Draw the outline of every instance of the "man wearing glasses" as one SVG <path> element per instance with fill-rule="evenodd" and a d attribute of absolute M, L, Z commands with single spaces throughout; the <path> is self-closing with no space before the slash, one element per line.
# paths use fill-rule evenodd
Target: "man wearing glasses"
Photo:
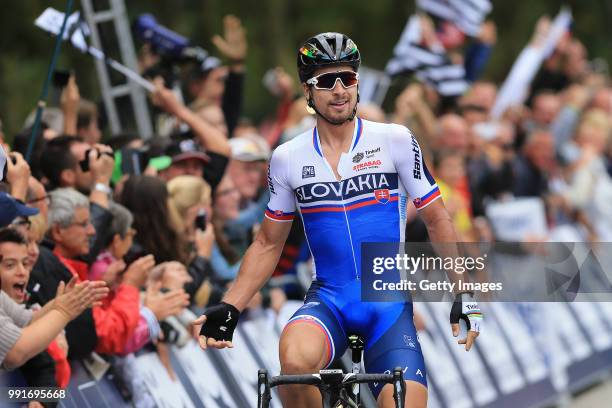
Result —
<path fill-rule="evenodd" d="M 34 177 L 30 176 L 28 182 L 28 186 L 26 198 L 26 203 L 27 205 L 38 209 L 45 220 L 47 220 L 49 204 L 50 204 L 50 195 L 46 191 L 43 185 L 39 180 Z"/>
<path fill-rule="evenodd" d="M 352 40 L 340 33 L 322 33 L 308 40 L 298 51 L 298 71 L 309 107 L 316 112 L 317 124 L 315 128 L 278 147 L 273 154 L 269 167 L 268 180 L 271 197 L 260 232 L 244 257 L 238 277 L 220 305 L 211 308 L 194 323 L 201 326 L 200 347 L 232 347 L 232 336 L 239 314 L 272 274 L 295 216 L 299 212 L 313 259 L 315 276 L 304 304 L 289 321 L 279 341 L 282 374 L 299 374 L 314 373 L 328 366 L 347 349 L 347 334 L 360 334 L 365 340 L 365 366 L 367 372 L 380 373 L 402 366 L 407 387 L 406 407 L 425 407 L 427 399 L 426 374 L 423 358 L 414 327 L 411 302 L 361 302 L 361 242 L 404 242 L 405 210 L 410 198 L 426 224 L 432 242 L 457 242 L 456 235 L 435 181 L 427 169 L 418 143 L 409 130 L 403 126 L 370 122 L 355 117 L 357 111 L 360 53 Z M 467 339 L 458 340 L 469 350 L 478 334 L 481 317 L 480 311 L 471 294 L 458 292 L 450 319 L 454 336 L 459 334 L 459 317 L 470 322 Z M 281 388 L 280 393 L 285 407 L 320 407 L 320 394 L 313 386 L 294 385 Z M 373 384 L 371 388 L 381 407 L 394 406 L 391 385 Z"/>

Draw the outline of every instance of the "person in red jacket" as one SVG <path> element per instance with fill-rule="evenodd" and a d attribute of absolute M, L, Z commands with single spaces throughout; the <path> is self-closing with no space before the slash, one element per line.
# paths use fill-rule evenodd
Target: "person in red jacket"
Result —
<path fill-rule="evenodd" d="M 109 296 L 104 300 L 102 306 L 93 308 L 93 315 L 96 333 L 98 340 L 95 351 L 104 354 L 117 354 L 122 353 L 128 340 L 132 335 L 138 323 L 140 304 L 139 290 L 143 285 L 147 277 L 148 272 L 155 264 L 153 256 L 149 255 L 134 261 L 123 274 L 121 282 Z M 87 279 L 89 265 L 78 258 L 89 254 L 90 246 L 90 240 L 94 238 L 96 232 L 90 220 L 89 203 L 87 197 L 70 188 L 61 188 L 51 192 L 51 204 L 49 210 L 49 235 L 55 243 L 54 253 L 70 272 L 83 280 Z M 124 269 L 123 261 L 117 261 L 109 267 Z"/>

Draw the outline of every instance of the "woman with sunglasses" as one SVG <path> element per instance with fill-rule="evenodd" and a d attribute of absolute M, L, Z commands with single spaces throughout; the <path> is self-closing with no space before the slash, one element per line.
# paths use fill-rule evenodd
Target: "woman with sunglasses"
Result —
<path fill-rule="evenodd" d="M 308 40 L 298 51 L 298 71 L 308 105 L 316 114 L 316 127 L 279 146 L 275 151 L 270 162 L 268 180 L 271 197 L 260 232 L 244 257 L 238 276 L 221 304 L 208 309 L 195 323 L 202 326 L 199 339 L 201 347 L 232 347 L 232 334 L 241 311 L 272 274 L 291 226 L 291 221 L 299 210 L 314 263 L 315 276 L 303 305 L 288 322 L 280 338 L 281 374 L 298 374 L 315 373 L 328 366 L 346 351 L 348 334 L 358 334 L 365 339 L 364 355 L 366 372 L 379 373 L 392 372 L 395 367 L 402 367 L 406 384 L 406 407 L 425 407 L 427 399 L 426 372 L 413 321 L 412 303 L 400 294 L 401 301 L 362 302 L 362 285 L 373 278 L 372 272 L 361 268 L 361 244 L 369 242 L 404 242 L 405 215 L 408 196 L 412 200 L 427 226 L 431 241 L 453 243 L 457 241 L 451 220 L 441 200 L 438 186 L 426 167 L 419 145 L 408 129 L 400 125 L 370 122 L 357 118 L 360 53 L 352 40 L 340 33 L 322 33 Z M 482 316 L 472 294 L 456 292 L 451 317 L 453 335 L 459 335 L 459 318 L 468 322 L 468 337 L 458 341 L 469 350 L 478 334 Z M 291 385 L 279 389 L 285 407 L 320 407 L 321 398 L 315 386 Z M 395 407 L 392 387 L 381 383 L 369 384 L 380 407 Z M 441 257 L 458 255 L 456 246 L 452 243 Z"/>

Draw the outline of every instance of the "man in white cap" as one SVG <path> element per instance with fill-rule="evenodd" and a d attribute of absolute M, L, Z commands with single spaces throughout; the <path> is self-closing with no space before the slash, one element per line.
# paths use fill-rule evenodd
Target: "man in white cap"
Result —
<path fill-rule="evenodd" d="M 270 154 L 270 149 L 266 141 L 258 135 L 253 134 L 230 139 L 231 153 L 231 161 L 228 167 L 228 173 L 239 191 L 242 199 L 241 207 L 244 208 L 251 202 L 255 200 L 262 189 L 265 190 L 265 174 Z"/>
<path fill-rule="evenodd" d="M 255 134 L 251 134 L 230 139 L 231 152 L 232 158 L 228 167 L 227 173 L 233 181 L 241 196 L 241 211 L 239 217 L 225 225 L 228 236 L 238 250 L 244 251 L 251 241 L 253 226 L 262 222 L 266 206 L 269 199 L 269 193 L 266 187 L 266 171 L 271 152 L 268 144 L 262 137 Z"/>

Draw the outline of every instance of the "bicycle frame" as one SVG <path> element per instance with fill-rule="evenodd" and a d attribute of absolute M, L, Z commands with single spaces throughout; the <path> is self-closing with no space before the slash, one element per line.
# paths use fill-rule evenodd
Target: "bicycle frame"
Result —
<path fill-rule="evenodd" d="M 268 408 L 271 400 L 271 389 L 276 386 L 294 384 L 313 385 L 318 387 L 322 396 L 323 408 L 334 408 L 339 400 L 345 403 L 347 407 L 358 408 L 360 402 L 355 402 L 350 395 L 354 394 L 351 387 L 355 384 L 376 382 L 393 384 L 393 394 L 396 408 L 403 408 L 405 399 L 405 384 L 402 369 L 398 367 L 390 374 L 365 374 L 345 373 L 341 370 L 322 370 L 318 373 L 302 375 L 280 375 L 269 378 L 266 370 L 258 370 L 258 408 Z"/>

